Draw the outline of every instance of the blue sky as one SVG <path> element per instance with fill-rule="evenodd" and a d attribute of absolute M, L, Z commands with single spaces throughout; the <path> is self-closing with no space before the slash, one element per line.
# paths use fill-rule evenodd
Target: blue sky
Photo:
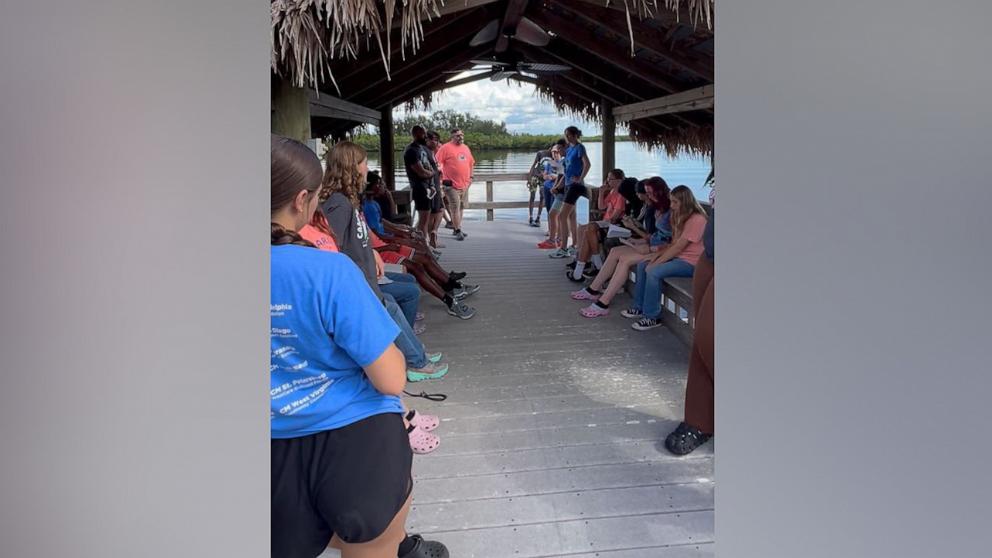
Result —
<path fill-rule="evenodd" d="M 580 120 L 558 114 L 553 105 L 541 100 L 532 84 L 503 80 L 496 82 L 485 79 L 445 90 L 435 95 L 434 103 L 431 110 L 453 110 L 470 113 L 483 118 L 505 122 L 509 131 L 519 133 L 557 134 L 562 132 L 565 127 L 573 124 L 582 129 L 584 135 L 597 135 L 601 132 L 598 124 Z M 400 114 L 405 114 L 401 109 Z"/>

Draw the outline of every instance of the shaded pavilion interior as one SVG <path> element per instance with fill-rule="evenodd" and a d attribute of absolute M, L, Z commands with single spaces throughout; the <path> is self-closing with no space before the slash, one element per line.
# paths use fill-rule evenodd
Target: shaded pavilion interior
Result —
<path fill-rule="evenodd" d="M 370 33 L 358 40 L 351 53 L 327 44 L 326 53 L 342 54 L 319 59 L 326 67 L 314 68 L 312 63 L 289 63 L 306 48 L 287 39 L 274 43 L 272 89 L 274 131 L 299 138 L 345 138 L 355 127 L 367 124 L 379 127 L 383 168 L 387 184 L 393 185 L 392 111 L 395 106 L 428 107 L 435 92 L 478 80 L 491 79 L 497 69 L 463 77 L 456 74 L 476 67 L 472 60 L 521 61 L 569 66 L 566 72 L 501 75 L 499 81 L 530 83 L 560 111 L 603 124 L 604 169 L 614 168 L 614 132 L 622 125 L 636 142 L 674 154 L 681 152 L 711 154 L 713 147 L 713 6 L 704 1 L 630 1 L 630 12 L 623 2 L 600 0 L 452 0 L 430 2 L 432 9 L 420 14 L 419 31 L 411 32 L 408 20 L 419 15 L 396 4 L 388 38 L 384 26 L 381 34 Z M 538 47 L 517 37 L 517 31 L 534 23 L 547 33 L 548 43 Z M 498 26 L 495 39 L 479 43 L 478 35 L 488 26 Z M 330 15 L 311 5 L 317 25 L 328 25 Z"/>

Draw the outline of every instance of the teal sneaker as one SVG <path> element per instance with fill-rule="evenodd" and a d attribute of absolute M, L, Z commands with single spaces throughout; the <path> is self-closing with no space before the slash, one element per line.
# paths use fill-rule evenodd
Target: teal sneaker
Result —
<path fill-rule="evenodd" d="M 442 359 L 443 355 L 440 351 L 435 353 L 429 353 L 426 355 L 428 359 L 431 363 L 438 363 Z"/>
<path fill-rule="evenodd" d="M 429 362 L 425 367 L 415 369 L 410 367 L 407 371 L 407 379 L 411 382 L 417 382 L 427 380 L 439 379 L 446 375 L 448 371 L 448 364 L 440 364 Z"/>

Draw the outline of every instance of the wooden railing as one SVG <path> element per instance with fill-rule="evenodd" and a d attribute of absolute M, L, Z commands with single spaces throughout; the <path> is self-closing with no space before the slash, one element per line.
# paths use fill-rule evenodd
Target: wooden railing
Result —
<path fill-rule="evenodd" d="M 529 201 L 497 202 L 493 200 L 495 183 L 505 181 L 527 181 L 529 177 L 529 173 L 495 173 L 491 174 L 476 174 L 472 183 L 485 182 L 486 194 L 486 202 L 470 202 L 466 204 L 465 209 L 486 209 L 486 221 L 494 221 L 494 211 L 497 209 L 525 209 L 529 207 Z"/>

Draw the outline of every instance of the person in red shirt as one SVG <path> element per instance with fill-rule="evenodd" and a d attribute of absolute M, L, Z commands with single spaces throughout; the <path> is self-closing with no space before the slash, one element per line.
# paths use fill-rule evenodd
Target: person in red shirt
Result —
<path fill-rule="evenodd" d="M 444 185 L 448 208 L 451 214 L 456 240 L 462 241 L 467 236 L 461 229 L 464 207 L 468 200 L 469 187 L 473 178 L 475 161 L 470 149 L 464 142 L 464 133 L 458 128 L 451 130 L 450 141 L 441 146 L 434 157 L 443 176 L 442 184 Z"/>

